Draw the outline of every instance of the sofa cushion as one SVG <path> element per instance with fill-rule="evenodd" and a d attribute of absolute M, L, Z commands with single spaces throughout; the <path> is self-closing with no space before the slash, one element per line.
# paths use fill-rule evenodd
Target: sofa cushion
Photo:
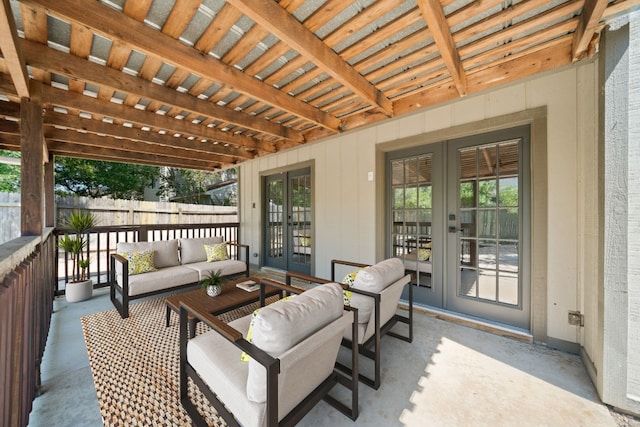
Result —
<path fill-rule="evenodd" d="M 131 275 L 141 274 L 156 271 L 157 269 L 154 264 L 154 250 L 144 250 L 146 251 L 130 252 L 121 252 L 118 254 L 127 259 L 128 263 L 128 274 Z"/>
<path fill-rule="evenodd" d="M 246 264 L 245 262 L 232 259 L 228 259 L 223 261 L 210 262 L 204 261 L 183 265 L 183 267 L 191 269 L 197 272 L 201 280 L 209 275 L 212 271 L 220 270 L 223 276 L 228 276 L 246 272 Z"/>
<path fill-rule="evenodd" d="M 365 268 L 358 273 L 354 281 L 353 288 L 373 293 L 378 293 L 394 282 L 404 276 L 404 264 L 399 258 L 391 258 L 382 261 L 376 264 Z M 368 323 L 374 308 L 374 300 L 370 297 L 358 294 L 354 292 L 351 297 L 351 306 L 358 308 L 358 323 Z"/>
<path fill-rule="evenodd" d="M 207 260 L 206 252 L 203 245 L 207 244 L 222 243 L 224 240 L 222 236 L 212 236 L 214 237 L 200 238 L 183 238 L 179 239 L 180 247 L 180 264 L 186 264 L 198 262 L 203 262 Z"/>
<path fill-rule="evenodd" d="M 207 257 L 206 261 L 209 262 L 221 261 L 229 259 L 227 243 L 223 242 L 224 243 L 204 244 L 205 253 Z"/>
<path fill-rule="evenodd" d="M 147 250 L 154 250 L 154 264 L 156 268 L 161 268 L 179 265 L 178 258 L 178 242 L 175 238 L 171 240 L 148 242 L 118 242 L 116 248 L 116 253 L 129 252 L 137 252 Z"/>
<path fill-rule="evenodd" d="M 198 272 L 192 269 L 182 266 L 175 266 L 171 267 L 166 267 L 153 272 L 129 276 L 129 296 L 134 296 L 146 293 L 167 289 L 186 284 L 199 282 L 199 277 Z M 122 275 L 116 275 L 118 285 L 122 288 Z"/>
<path fill-rule="evenodd" d="M 330 283 L 313 288 L 292 299 L 279 304 L 274 304 L 264 307 L 256 316 L 253 323 L 252 343 L 273 357 L 277 357 L 310 335 L 342 316 L 343 310 L 343 295 L 341 286 L 336 283 Z M 263 403 L 266 399 L 266 386 L 263 367 L 252 359 L 249 363 L 249 370 L 247 382 L 247 396 L 250 401 Z"/>

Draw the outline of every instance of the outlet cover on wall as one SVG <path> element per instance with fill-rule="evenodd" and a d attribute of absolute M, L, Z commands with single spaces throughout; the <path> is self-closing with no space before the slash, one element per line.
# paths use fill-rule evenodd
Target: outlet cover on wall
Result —
<path fill-rule="evenodd" d="M 373 171 L 369 171 L 367 175 L 368 182 L 369 181 L 373 181 L 374 179 L 374 175 Z"/>

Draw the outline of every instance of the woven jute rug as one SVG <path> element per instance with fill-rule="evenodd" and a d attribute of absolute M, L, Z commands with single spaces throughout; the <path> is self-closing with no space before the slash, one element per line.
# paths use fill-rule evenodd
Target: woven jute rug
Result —
<path fill-rule="evenodd" d="M 130 317 L 122 320 L 115 309 L 82 317 L 81 321 L 101 413 L 105 426 L 143 426 L 158 425 L 173 426 L 192 425 L 191 420 L 179 401 L 179 323 L 177 313 L 172 313 L 170 327 L 165 327 L 165 310 L 164 297 L 130 305 Z M 210 426 L 221 426 L 226 425 L 196 387 L 190 381 L 189 390 L 191 398 Z M 257 307 L 257 302 L 219 317 L 227 322 L 250 313 Z M 209 328 L 199 322 L 196 333 L 204 333 Z"/>

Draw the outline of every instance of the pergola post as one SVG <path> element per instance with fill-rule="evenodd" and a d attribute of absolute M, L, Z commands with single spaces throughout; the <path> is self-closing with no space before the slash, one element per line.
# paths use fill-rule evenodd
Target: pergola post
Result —
<path fill-rule="evenodd" d="M 21 97 L 20 126 L 21 164 L 21 236 L 40 235 L 43 229 L 43 195 L 44 191 L 43 174 L 43 163 L 44 157 L 43 144 L 44 140 L 43 129 L 42 96 L 42 87 L 40 81 L 30 80 L 30 98 Z"/>
<path fill-rule="evenodd" d="M 47 227 L 55 227 L 55 210 L 56 212 L 54 186 L 55 188 L 54 173 L 54 155 L 48 152 L 48 160 L 45 164 L 44 171 L 44 199 L 45 225 Z"/>

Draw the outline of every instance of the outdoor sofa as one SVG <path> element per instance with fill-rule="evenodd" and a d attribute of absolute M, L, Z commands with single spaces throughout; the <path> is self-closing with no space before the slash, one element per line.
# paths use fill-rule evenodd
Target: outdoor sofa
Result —
<path fill-rule="evenodd" d="M 236 243 L 226 243 L 221 236 L 204 238 L 185 238 L 148 242 L 118 242 L 115 254 L 111 254 L 110 282 L 111 286 L 110 293 L 112 302 L 122 317 L 127 319 L 129 304 L 131 300 L 195 285 L 212 272 L 220 270 L 223 276 L 249 276 L 249 246 Z M 211 257 L 212 248 L 217 256 Z M 210 250 L 209 257 L 206 250 Z"/>

